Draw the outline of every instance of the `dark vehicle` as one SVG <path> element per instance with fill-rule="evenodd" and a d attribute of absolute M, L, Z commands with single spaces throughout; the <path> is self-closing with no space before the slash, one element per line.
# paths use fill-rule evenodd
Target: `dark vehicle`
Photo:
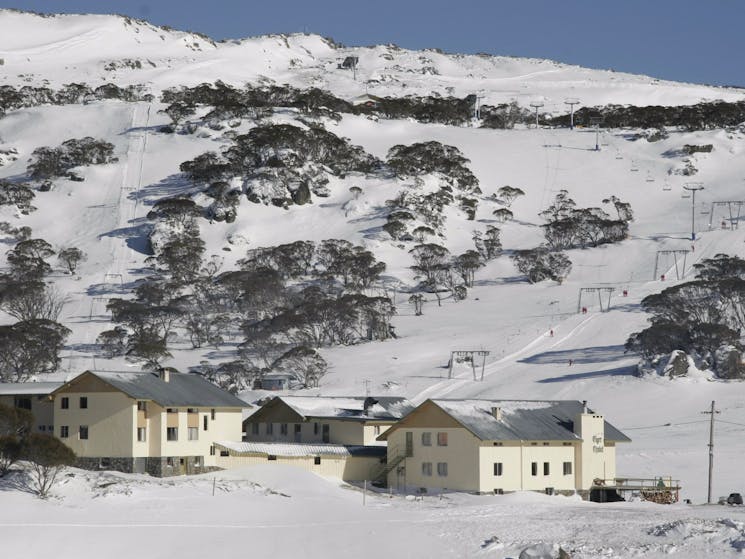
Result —
<path fill-rule="evenodd" d="M 728 496 L 727 500 L 727 504 L 734 505 L 743 505 L 743 499 L 740 493 L 732 493 Z"/>

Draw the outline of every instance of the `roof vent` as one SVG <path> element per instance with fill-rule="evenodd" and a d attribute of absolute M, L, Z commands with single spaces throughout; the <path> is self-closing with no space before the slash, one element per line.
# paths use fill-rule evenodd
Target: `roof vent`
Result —
<path fill-rule="evenodd" d="M 500 407 L 492 407 L 491 409 L 491 413 L 493 417 L 497 420 L 501 420 L 502 418 L 502 411 Z"/>
<path fill-rule="evenodd" d="M 587 414 L 588 412 L 587 400 L 583 400 L 582 403 L 583 408 L 582 411 L 583 414 Z"/>
<path fill-rule="evenodd" d="M 169 382 L 170 380 L 170 370 L 166 368 L 161 368 L 159 371 L 159 378 L 165 382 Z"/>

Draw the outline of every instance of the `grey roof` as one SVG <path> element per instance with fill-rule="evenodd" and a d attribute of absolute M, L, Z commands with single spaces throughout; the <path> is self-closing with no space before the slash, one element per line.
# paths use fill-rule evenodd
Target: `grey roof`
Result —
<path fill-rule="evenodd" d="M 395 421 L 400 419 L 414 409 L 414 405 L 407 399 L 400 397 L 333 397 L 311 396 L 278 396 L 278 398 L 304 418 L 325 418 L 372 421 L 377 420 L 390 420 Z"/>
<path fill-rule="evenodd" d="M 151 400 L 163 406 L 225 407 L 238 408 L 249 407 L 249 404 L 209 382 L 201 376 L 190 374 L 170 373 L 168 382 L 164 381 L 155 373 L 129 372 L 88 372 L 135 399 L 144 400 Z"/>
<path fill-rule="evenodd" d="M 437 399 L 431 401 L 482 440 L 527 440 L 531 441 L 546 440 L 581 440 L 574 432 L 574 419 L 583 409 L 583 402 L 569 400 L 553 401 L 515 400 L 457 400 Z M 611 441 L 622 442 L 630 442 L 629 438 L 605 420 L 604 425 L 604 438 Z M 496 419 L 492 412 L 492 408 L 499 408 L 501 412 L 501 419 Z"/>
<path fill-rule="evenodd" d="M 374 446 L 324 444 L 290 443 L 260 442 L 244 442 L 218 441 L 215 445 L 232 451 L 237 455 L 251 455 L 255 454 L 288 457 L 333 456 L 364 456 L 381 457 L 386 456 L 387 447 L 383 445 Z"/>
<path fill-rule="evenodd" d="M 50 394 L 55 390 L 64 384 L 61 382 L 27 382 L 23 383 L 0 383 L 0 395 L 46 395 Z"/>

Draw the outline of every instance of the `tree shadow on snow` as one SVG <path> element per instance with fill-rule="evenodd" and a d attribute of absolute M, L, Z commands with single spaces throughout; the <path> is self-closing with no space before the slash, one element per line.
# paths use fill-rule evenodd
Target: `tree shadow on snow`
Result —
<path fill-rule="evenodd" d="M 104 237 L 125 238 L 126 245 L 131 249 L 146 256 L 152 256 L 152 251 L 149 239 L 149 235 L 152 228 L 152 224 L 148 222 L 143 222 L 132 226 L 120 228 L 99 235 L 99 239 Z"/>
<path fill-rule="evenodd" d="M 578 380 L 607 377 L 620 376 L 635 376 L 636 367 L 632 365 L 621 367 L 611 369 L 594 371 L 582 373 L 570 374 L 542 379 L 536 382 L 543 383 L 572 382 Z"/>
<path fill-rule="evenodd" d="M 604 346 L 545 352 L 536 354 L 518 361 L 522 363 L 539 364 L 567 364 L 570 360 L 575 364 L 581 364 L 600 363 L 620 360 L 627 357 L 623 345 L 613 345 L 611 346 Z"/>
<path fill-rule="evenodd" d="M 203 191 L 202 187 L 196 186 L 186 178 L 184 174 L 179 173 L 171 175 L 154 184 L 142 186 L 139 190 L 131 192 L 128 197 L 131 199 L 139 201 L 146 205 L 151 206 L 163 198 L 169 198 L 176 197 L 187 196 Z"/>

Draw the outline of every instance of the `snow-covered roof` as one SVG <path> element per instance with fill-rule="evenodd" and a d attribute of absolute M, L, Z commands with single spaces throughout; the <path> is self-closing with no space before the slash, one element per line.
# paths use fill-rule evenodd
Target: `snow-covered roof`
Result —
<path fill-rule="evenodd" d="M 433 399 L 433 403 L 475 435 L 482 440 L 563 440 L 568 441 L 581 439 L 574 431 L 574 418 L 582 412 L 584 404 L 580 401 L 568 400 L 551 400 L 547 401 L 525 400 L 497 400 L 467 399 L 463 400 Z M 604 437 L 608 440 L 629 443 L 630 439 L 605 420 L 604 425 Z M 499 412 L 495 417 L 494 408 L 499 408 Z"/>
<path fill-rule="evenodd" d="M 61 382 L 27 382 L 23 383 L 0 383 L 0 395 L 46 395 L 50 394 L 55 390 L 64 384 Z"/>
<path fill-rule="evenodd" d="M 220 441 L 215 444 L 239 455 L 252 454 L 272 455 L 286 457 L 335 456 L 385 456 L 387 451 L 385 446 L 367 446 L 324 444 L 245 442 Z"/>
<path fill-rule="evenodd" d="M 372 420 L 398 420 L 414 409 L 413 404 L 407 399 L 400 397 L 333 397 L 311 396 L 279 396 L 268 403 L 276 405 L 275 400 L 279 400 L 285 404 L 305 419 L 314 418 L 357 420 L 365 421 Z"/>
<path fill-rule="evenodd" d="M 163 406 L 228 407 L 234 408 L 249 407 L 247 403 L 233 395 L 212 384 L 202 377 L 197 375 L 170 372 L 168 381 L 162 380 L 158 374 L 146 372 L 94 372 L 88 371 L 82 375 L 90 374 L 94 376 L 126 394 L 132 398 L 140 400 L 152 400 Z M 71 381 L 72 384 L 83 376 L 80 375 Z"/>

